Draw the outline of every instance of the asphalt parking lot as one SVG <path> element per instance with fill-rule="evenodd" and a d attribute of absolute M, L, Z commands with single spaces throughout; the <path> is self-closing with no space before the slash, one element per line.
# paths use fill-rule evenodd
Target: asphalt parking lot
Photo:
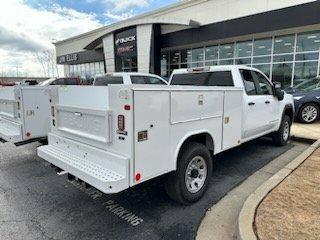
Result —
<path fill-rule="evenodd" d="M 12 239 L 16 240 L 39 239 L 134 239 L 194 239 L 199 225 L 207 209 L 253 173 L 292 147 L 292 143 L 285 147 L 275 147 L 269 139 L 260 139 L 253 142 L 245 144 L 235 149 L 225 152 L 217 157 L 213 177 L 204 198 L 197 203 L 190 206 L 182 206 L 171 201 L 166 195 L 160 179 L 153 180 L 130 190 L 114 195 L 104 195 L 92 188 L 87 188 L 81 183 L 67 181 L 65 176 L 58 176 L 50 166 L 36 155 L 36 148 L 38 144 L 34 144 L 18 147 L 8 143 L 0 144 L 0 240 Z"/>

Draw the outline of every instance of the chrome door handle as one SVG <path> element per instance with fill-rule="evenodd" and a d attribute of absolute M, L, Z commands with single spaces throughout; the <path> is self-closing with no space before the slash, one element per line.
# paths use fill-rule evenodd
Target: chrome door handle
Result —
<path fill-rule="evenodd" d="M 253 102 L 249 102 L 248 105 L 251 106 L 255 105 L 255 103 Z"/>

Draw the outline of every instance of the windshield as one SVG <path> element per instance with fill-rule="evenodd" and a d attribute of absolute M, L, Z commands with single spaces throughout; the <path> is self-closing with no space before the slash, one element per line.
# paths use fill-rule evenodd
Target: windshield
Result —
<path fill-rule="evenodd" d="M 303 82 L 299 84 L 294 87 L 292 87 L 296 90 L 304 91 L 308 91 L 313 90 L 320 87 L 320 78 L 314 78 L 312 79 L 311 79 L 304 81 Z"/>
<path fill-rule="evenodd" d="M 118 77 L 109 75 L 110 76 L 100 76 L 95 78 L 94 83 L 93 85 L 96 86 L 108 86 L 110 84 L 123 84 L 123 78 L 119 76 Z"/>

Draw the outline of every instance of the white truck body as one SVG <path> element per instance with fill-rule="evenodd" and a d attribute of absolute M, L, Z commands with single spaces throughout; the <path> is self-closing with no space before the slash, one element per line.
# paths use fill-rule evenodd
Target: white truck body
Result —
<path fill-rule="evenodd" d="M 48 87 L 28 86 L 16 85 L 18 86 L 6 87 L 0 87 L 0 138 L 6 141 L 14 143 L 18 145 L 27 142 L 46 137 L 50 127 L 50 96 Z"/>
<path fill-rule="evenodd" d="M 294 104 L 291 96 L 285 95 L 283 101 L 278 101 L 275 96 L 256 96 L 252 99 L 245 93 L 239 69 L 246 67 L 231 66 L 211 67 L 209 71 L 230 71 L 234 81 L 234 86 L 230 87 L 204 86 L 158 86 L 136 85 L 109 85 L 109 87 L 84 87 L 70 86 L 58 89 L 52 100 L 55 111 L 52 121 L 53 125 L 48 137 L 49 145 L 38 147 L 38 155 L 51 163 L 95 187 L 105 193 L 116 193 L 158 176 L 177 170 L 179 155 L 183 145 L 188 139 L 195 137 L 204 137 L 204 143 L 213 155 L 239 145 L 250 140 L 278 130 L 280 125 L 286 104 Z M 265 101 L 274 101 L 274 105 L 269 109 Z M 248 101 L 256 101 L 256 106 L 248 106 Z M 261 102 L 267 106 L 263 110 Z M 83 102 L 78 99 L 85 99 L 89 101 Z"/>

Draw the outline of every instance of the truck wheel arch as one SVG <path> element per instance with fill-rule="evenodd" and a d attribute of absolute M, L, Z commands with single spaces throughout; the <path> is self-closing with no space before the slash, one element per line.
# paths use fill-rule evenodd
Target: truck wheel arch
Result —
<path fill-rule="evenodd" d="M 283 112 L 281 118 L 282 116 L 282 120 L 284 116 L 287 115 L 290 117 L 291 121 L 292 124 L 294 120 L 294 107 L 290 104 L 286 104 L 288 105 L 285 105 Z"/>
<path fill-rule="evenodd" d="M 187 135 L 182 138 L 177 147 L 175 151 L 175 169 L 177 169 L 177 162 L 179 158 L 179 154 L 182 152 L 184 145 L 185 147 L 188 142 L 197 142 L 202 144 L 206 146 L 213 156 L 215 152 L 214 145 L 214 139 L 212 136 L 212 134 L 207 131 L 199 131 L 201 132 L 191 133 Z"/>

